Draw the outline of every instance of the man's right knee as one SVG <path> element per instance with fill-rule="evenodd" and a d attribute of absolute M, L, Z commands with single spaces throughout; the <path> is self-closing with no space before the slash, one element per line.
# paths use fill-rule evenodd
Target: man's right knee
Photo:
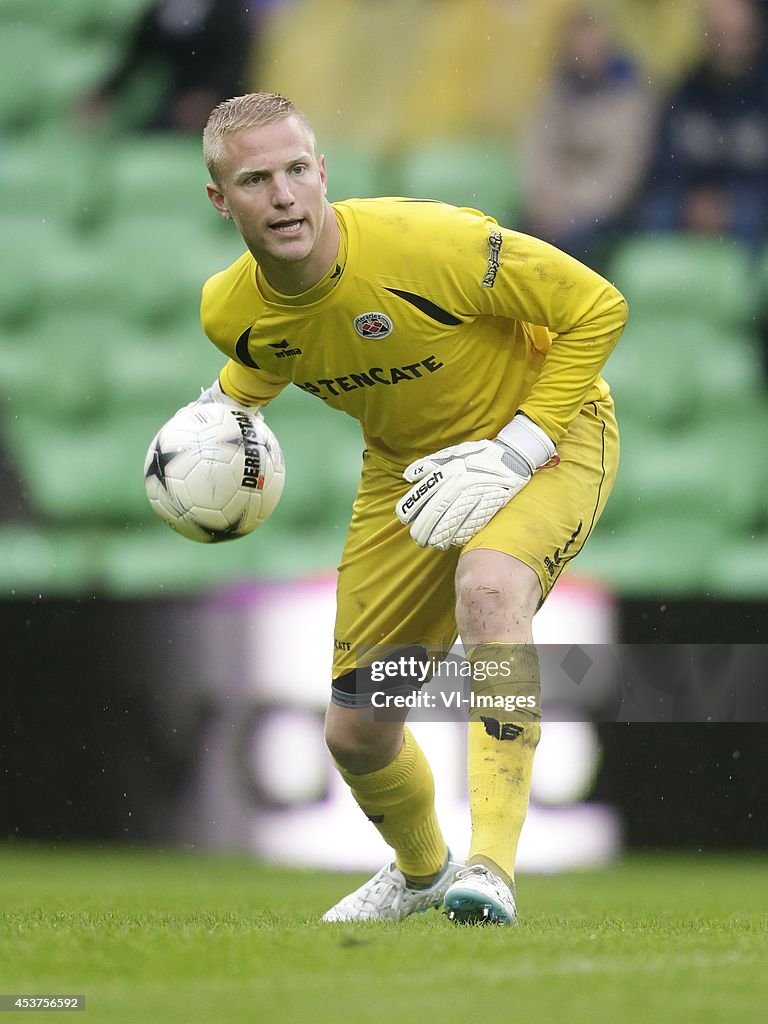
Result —
<path fill-rule="evenodd" d="M 331 703 L 326 717 L 325 736 L 327 746 L 336 763 L 352 774 L 366 774 L 390 764 L 399 754 L 403 743 L 403 722 L 375 722 L 370 720 L 370 709 L 347 708 Z"/>

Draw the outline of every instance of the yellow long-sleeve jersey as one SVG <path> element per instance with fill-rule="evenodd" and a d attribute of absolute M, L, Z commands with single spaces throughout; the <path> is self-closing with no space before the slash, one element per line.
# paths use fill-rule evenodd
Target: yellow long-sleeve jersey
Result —
<path fill-rule="evenodd" d="M 249 252 L 204 285 L 201 314 L 204 329 L 216 346 L 230 358 L 219 379 L 226 393 L 246 404 L 266 404 L 290 383 L 360 420 L 368 448 L 399 466 L 452 443 L 494 436 L 521 409 L 557 443 L 584 403 L 609 395 L 600 373 L 626 321 L 626 302 L 613 286 L 579 262 L 543 242 L 505 228 L 476 211 L 428 201 L 386 198 L 334 203 L 342 240 L 338 260 L 324 280 L 299 296 L 278 295 L 268 285 Z"/>

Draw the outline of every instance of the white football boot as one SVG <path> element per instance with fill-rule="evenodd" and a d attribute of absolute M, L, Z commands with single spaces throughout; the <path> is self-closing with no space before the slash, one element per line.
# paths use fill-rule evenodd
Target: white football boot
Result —
<path fill-rule="evenodd" d="M 445 896 L 445 912 L 450 920 L 460 924 L 481 925 L 489 923 L 509 925 L 516 925 L 517 913 L 514 891 L 509 888 L 504 881 L 482 865 L 473 865 L 459 872 L 454 882 L 448 889 Z"/>
<path fill-rule="evenodd" d="M 387 865 L 359 888 L 344 898 L 324 914 L 322 920 L 331 923 L 356 921 L 401 920 L 408 916 L 442 906 L 446 892 L 464 866 L 453 862 L 449 851 L 445 867 L 440 875 L 429 888 L 421 889 L 409 888 L 403 873 L 392 864 Z"/>

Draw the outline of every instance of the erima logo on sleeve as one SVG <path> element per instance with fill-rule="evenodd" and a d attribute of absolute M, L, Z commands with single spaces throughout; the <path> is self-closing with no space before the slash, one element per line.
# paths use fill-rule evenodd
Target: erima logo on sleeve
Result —
<path fill-rule="evenodd" d="M 354 326 L 356 331 L 361 337 L 375 339 L 379 339 L 387 336 L 393 332 L 393 324 L 390 318 L 381 312 L 369 312 L 357 316 L 354 320 Z"/>
<path fill-rule="evenodd" d="M 269 347 L 276 350 L 275 354 L 277 358 L 282 358 L 293 357 L 302 354 L 302 350 L 297 347 L 289 347 L 289 343 L 287 339 L 283 338 L 281 341 L 273 343 L 268 343 Z"/>

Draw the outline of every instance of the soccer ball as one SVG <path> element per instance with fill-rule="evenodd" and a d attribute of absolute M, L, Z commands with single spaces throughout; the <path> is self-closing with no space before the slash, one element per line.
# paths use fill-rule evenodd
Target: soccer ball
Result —
<path fill-rule="evenodd" d="M 260 414 L 213 402 L 187 406 L 178 411 L 160 430 L 149 447 L 144 468 L 146 492 L 154 512 L 178 533 L 194 541 L 212 543 L 235 539 L 250 533 L 264 523 L 277 506 L 283 490 L 285 475 L 284 459 L 278 441 Z"/>

